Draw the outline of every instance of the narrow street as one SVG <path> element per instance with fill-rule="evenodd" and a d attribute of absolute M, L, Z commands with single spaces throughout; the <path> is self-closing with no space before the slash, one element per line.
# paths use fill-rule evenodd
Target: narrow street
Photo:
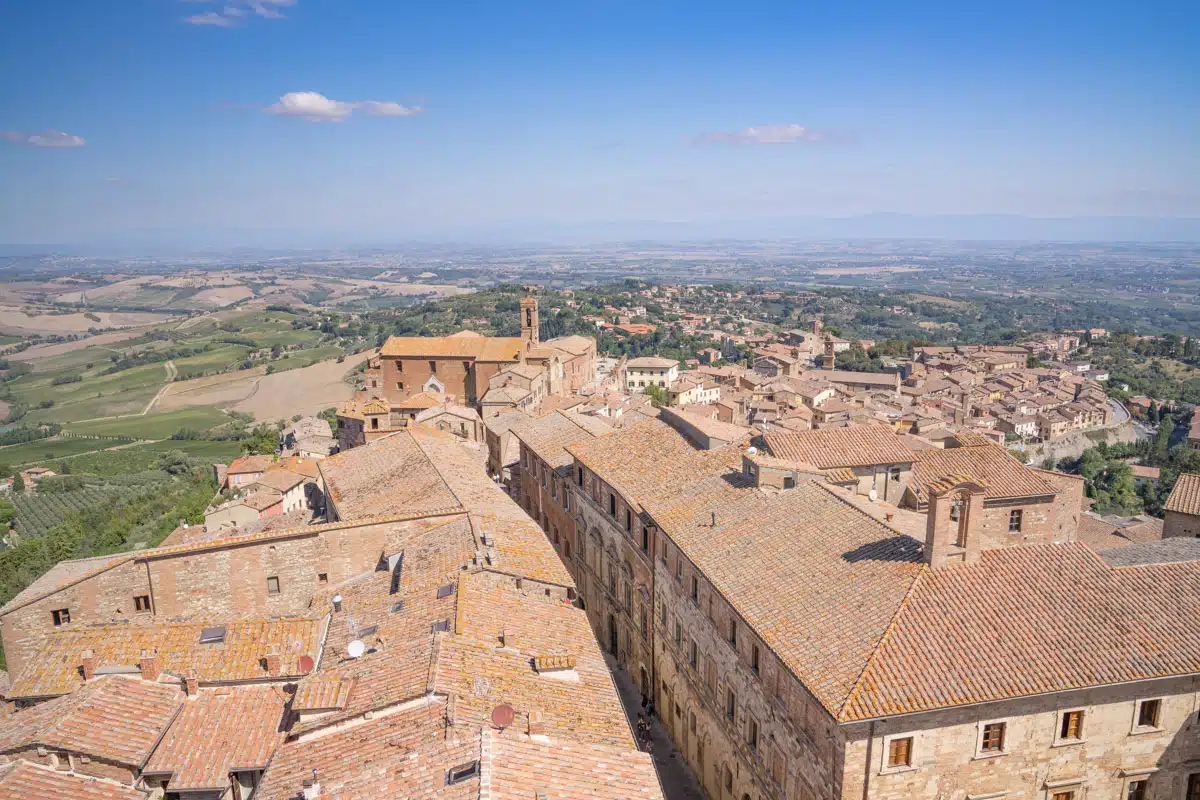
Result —
<path fill-rule="evenodd" d="M 705 796 L 695 777 L 680 755 L 656 716 L 651 721 L 652 756 L 667 800 L 704 800 Z M 639 715 L 643 714 L 640 692 L 631 678 L 618 668 L 610 656 L 606 655 L 608 665 L 627 715 L 635 730 Z"/>

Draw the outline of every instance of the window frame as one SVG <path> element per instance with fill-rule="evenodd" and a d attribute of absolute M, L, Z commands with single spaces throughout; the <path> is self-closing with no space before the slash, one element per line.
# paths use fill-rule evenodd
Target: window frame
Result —
<path fill-rule="evenodd" d="M 1009 511 L 1008 528 L 1008 533 L 1014 534 L 1023 532 L 1023 509 L 1013 509 Z"/>
<path fill-rule="evenodd" d="M 894 774 L 904 772 L 913 771 L 917 769 L 915 764 L 916 736 L 915 732 L 899 732 L 883 736 L 879 774 Z M 907 741 L 907 761 L 902 764 L 896 764 L 892 762 L 893 749 L 893 742 Z"/>
<path fill-rule="evenodd" d="M 71 622 L 70 607 L 63 607 L 65 608 L 51 610 L 52 618 L 54 627 L 60 627 L 64 625 L 69 625 Z"/>
<path fill-rule="evenodd" d="M 1152 697 L 1137 700 L 1135 704 L 1130 735 L 1162 732 L 1163 697 Z M 1142 725 L 1142 713 L 1145 706 L 1155 703 L 1154 725 Z"/>
<path fill-rule="evenodd" d="M 1009 753 L 1008 720 L 1004 719 L 990 719 L 979 721 L 977 728 L 977 735 L 975 759 L 981 759 L 999 757 Z M 987 734 L 989 728 L 997 725 L 1001 726 L 1001 740 L 998 748 L 988 749 L 984 747 Z"/>
<path fill-rule="evenodd" d="M 152 609 L 150 599 L 150 595 L 146 594 L 147 595 L 135 595 L 133 599 L 134 601 L 135 613 L 147 613 L 153 610 Z"/>
<path fill-rule="evenodd" d="M 281 582 L 278 575 L 268 576 L 266 579 L 267 592 L 268 596 L 273 596 L 281 594 Z M 272 590 L 272 582 L 274 582 L 274 587 Z"/>
<path fill-rule="evenodd" d="M 1085 707 L 1066 708 L 1057 712 L 1055 725 L 1053 746 L 1068 746 L 1081 744 L 1086 741 L 1086 730 L 1088 713 Z M 1064 728 L 1068 723 L 1068 716 L 1075 714 L 1079 714 L 1078 734 L 1075 738 L 1064 735 Z"/>

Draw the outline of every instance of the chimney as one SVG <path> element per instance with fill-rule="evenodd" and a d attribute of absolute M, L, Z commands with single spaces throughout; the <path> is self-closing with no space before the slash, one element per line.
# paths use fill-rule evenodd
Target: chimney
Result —
<path fill-rule="evenodd" d="M 530 736 L 544 736 L 546 733 L 546 727 L 543 712 L 535 709 L 528 712 L 528 732 Z"/>
<path fill-rule="evenodd" d="M 970 566 L 979 563 L 982 549 L 983 504 L 985 492 L 984 484 L 961 475 L 947 475 L 928 486 L 927 529 L 923 560 L 934 569 L 965 565 Z"/>
<path fill-rule="evenodd" d="M 511 649 L 517 649 L 518 645 L 518 637 L 514 629 L 505 628 L 502 633 L 502 641 L 503 647 Z"/>
<path fill-rule="evenodd" d="M 268 674 L 273 677 L 278 677 L 282 671 L 281 649 L 279 644 L 267 644 L 264 650 L 264 660 Z"/>
<path fill-rule="evenodd" d="M 342 596 L 339 594 L 335 594 L 332 599 L 333 612 L 341 612 L 342 608 Z"/>
<path fill-rule="evenodd" d="M 184 678 L 184 685 L 186 694 L 189 698 L 193 698 L 197 697 L 199 692 L 198 677 L 195 672 L 189 672 Z"/>
<path fill-rule="evenodd" d="M 142 680 L 156 681 L 160 673 L 156 651 L 152 649 L 142 649 L 140 655 L 140 659 L 139 663 Z"/>
<path fill-rule="evenodd" d="M 97 662 L 93 651 L 90 649 L 84 649 L 80 655 L 80 661 L 79 668 L 84 680 L 87 681 L 94 679 Z"/>
<path fill-rule="evenodd" d="M 311 778 L 305 779 L 302 784 L 302 791 L 304 800 L 315 800 L 321 795 L 321 786 L 318 777 L 317 769 L 313 769 Z"/>

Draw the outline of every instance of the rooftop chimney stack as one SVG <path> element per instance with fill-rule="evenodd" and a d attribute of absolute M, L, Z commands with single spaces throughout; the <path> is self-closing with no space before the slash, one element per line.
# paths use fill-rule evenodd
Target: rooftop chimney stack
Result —
<path fill-rule="evenodd" d="M 93 652 L 90 648 L 83 650 L 80 656 L 80 670 L 85 681 L 92 680 L 95 676 L 95 670 L 97 665 L 97 661 Z"/>
<path fill-rule="evenodd" d="M 199 690 L 198 677 L 195 672 L 189 672 L 184 678 L 184 685 L 185 691 L 188 697 L 193 699 L 198 696 Z"/>
<path fill-rule="evenodd" d="M 139 664 L 142 679 L 150 681 L 156 681 L 160 673 L 156 650 L 150 649 L 141 649 Z"/>
<path fill-rule="evenodd" d="M 278 677 L 282 672 L 282 662 L 280 645 L 276 644 L 267 644 L 264 650 L 264 657 L 267 673 L 272 677 Z"/>

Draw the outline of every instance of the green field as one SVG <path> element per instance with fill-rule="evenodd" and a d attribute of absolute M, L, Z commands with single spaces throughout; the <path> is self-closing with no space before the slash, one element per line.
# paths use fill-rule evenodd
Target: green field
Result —
<path fill-rule="evenodd" d="M 178 379 L 183 380 L 188 378 L 221 371 L 242 361 L 251 352 L 250 348 L 242 346 L 223 344 L 205 353 L 173 361 L 178 373 Z"/>
<path fill-rule="evenodd" d="M 143 439 L 165 439 L 182 429 L 207 430 L 229 422 L 230 418 L 218 409 L 207 407 L 196 407 L 173 411 L 67 425 L 71 433 L 111 436 L 127 436 Z"/>
<path fill-rule="evenodd" d="M 46 439 L 0 448 L 0 464 L 11 466 L 34 464 L 97 450 L 105 449 L 127 443 L 127 440 L 107 439 L 84 439 L 67 437 Z"/>
<path fill-rule="evenodd" d="M 240 443 L 233 441 L 166 440 L 135 445 L 125 448 L 78 456 L 69 460 L 73 474 L 88 473 L 102 475 L 127 475 L 153 469 L 162 453 L 177 450 L 182 451 L 190 457 L 210 463 L 226 463 L 241 455 Z"/>
<path fill-rule="evenodd" d="M 324 346 L 289 353 L 283 358 L 270 362 L 272 372 L 281 372 L 309 366 L 322 361 L 334 359 L 343 354 L 341 348 L 334 346 Z"/>

